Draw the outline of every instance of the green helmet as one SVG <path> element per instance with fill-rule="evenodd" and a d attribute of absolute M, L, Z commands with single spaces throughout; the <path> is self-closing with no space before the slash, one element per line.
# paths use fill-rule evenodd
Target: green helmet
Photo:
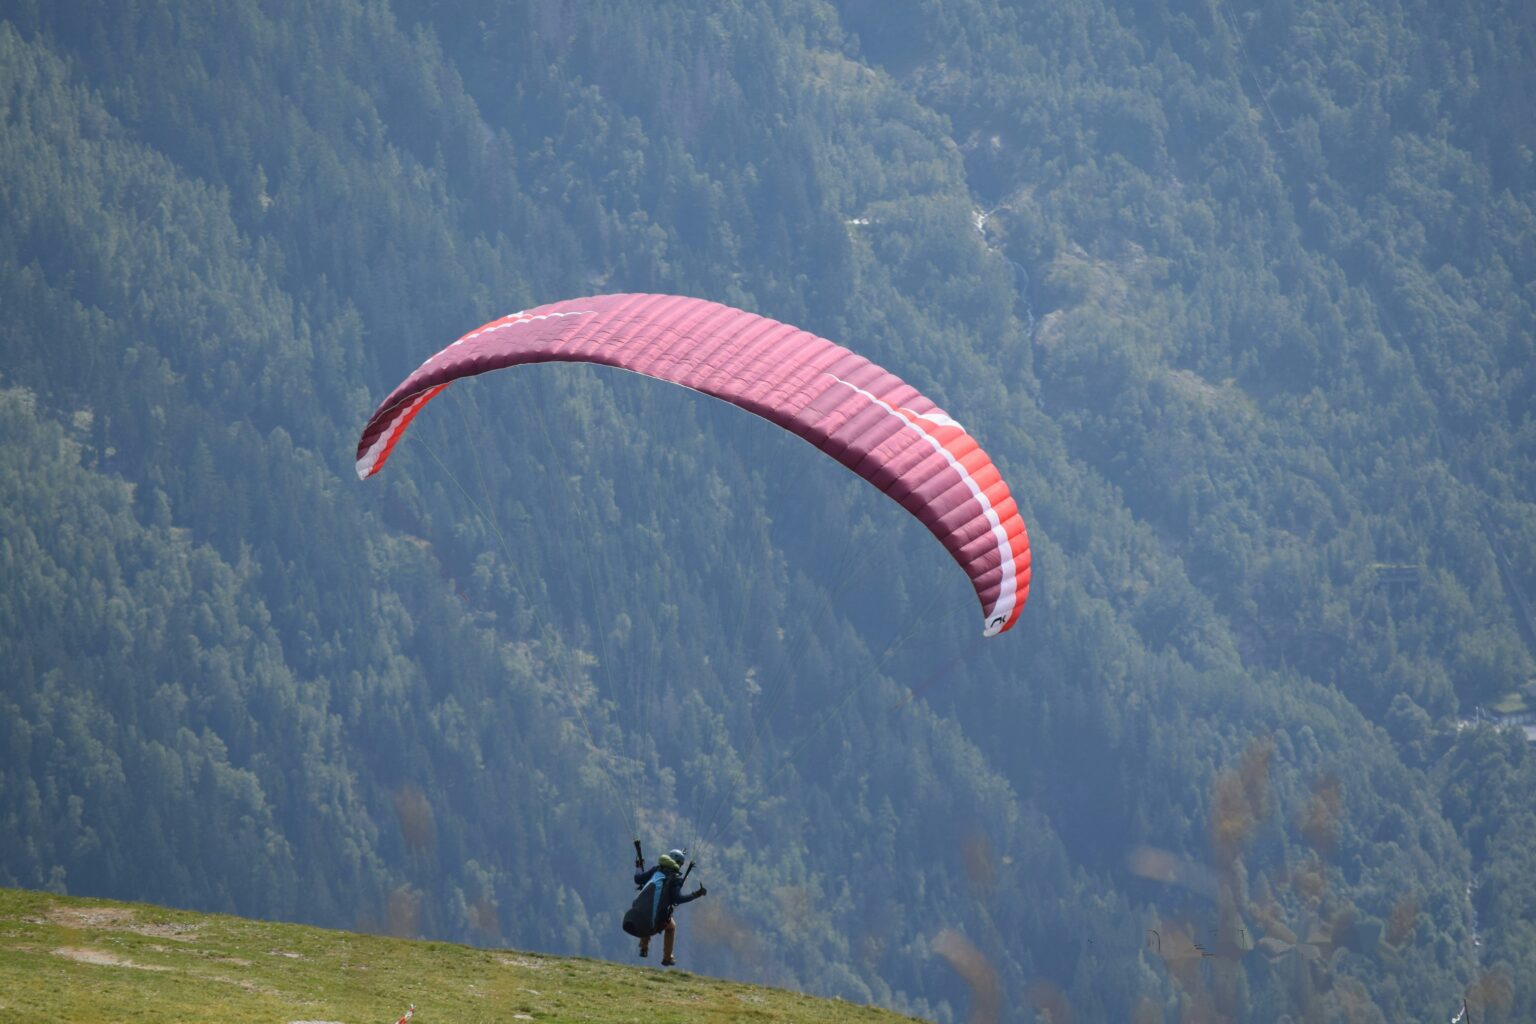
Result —
<path fill-rule="evenodd" d="M 658 857 L 658 867 L 665 871 L 676 871 L 680 869 L 680 865 L 669 855 L 665 854 Z"/>

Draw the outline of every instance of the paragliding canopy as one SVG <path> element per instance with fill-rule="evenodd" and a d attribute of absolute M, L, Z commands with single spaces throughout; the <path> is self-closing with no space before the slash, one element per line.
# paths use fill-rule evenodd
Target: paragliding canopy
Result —
<path fill-rule="evenodd" d="M 562 301 L 502 317 L 471 331 L 421 364 L 380 404 L 365 426 L 357 448 L 357 473 L 365 479 L 380 470 L 415 415 L 439 392 L 459 378 L 520 364 L 560 361 L 608 365 L 680 385 L 725 400 L 797 434 L 881 490 L 919 519 L 942 543 L 971 580 L 984 613 L 984 635 L 993 636 L 1012 628 L 1026 600 L 1031 577 L 1031 558 L 1026 529 L 1008 487 L 989 457 L 959 423 L 899 377 L 841 346 L 793 326 L 710 301 L 672 295 L 614 294 Z"/>

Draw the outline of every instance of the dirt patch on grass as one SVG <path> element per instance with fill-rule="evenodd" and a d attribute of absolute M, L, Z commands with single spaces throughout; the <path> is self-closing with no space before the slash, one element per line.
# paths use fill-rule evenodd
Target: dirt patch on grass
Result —
<path fill-rule="evenodd" d="M 61 906 L 51 906 L 45 913 L 42 919 L 28 919 L 30 923 L 47 923 L 70 929 L 117 929 L 135 920 L 135 913 L 126 908 L 85 908 Z"/>
<path fill-rule="evenodd" d="M 545 964 L 536 960 L 520 957 L 498 957 L 497 962 L 502 965 L 507 966 L 513 966 L 525 968 L 533 970 L 541 970 L 545 968 Z"/>
<path fill-rule="evenodd" d="M 130 931 L 140 935 L 180 942 L 193 942 L 198 936 L 201 926 L 193 924 L 136 922 L 125 926 L 123 930 Z"/>
<path fill-rule="evenodd" d="M 165 971 L 169 969 L 162 966 L 140 964 L 111 952 L 81 947 L 62 947 L 52 950 L 54 954 L 77 962 L 97 965 L 121 967 L 152 971 Z"/>
<path fill-rule="evenodd" d="M 141 922 L 134 911 L 130 908 L 53 906 L 47 909 L 42 918 L 26 918 L 29 924 L 50 924 L 73 930 L 88 930 L 126 931 L 145 936 L 180 942 L 190 942 L 195 939 L 202 926 L 198 924 L 169 922 Z"/>

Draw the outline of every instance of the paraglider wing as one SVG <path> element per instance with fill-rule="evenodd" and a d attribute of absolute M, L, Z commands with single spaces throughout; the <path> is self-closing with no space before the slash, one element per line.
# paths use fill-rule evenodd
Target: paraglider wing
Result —
<path fill-rule="evenodd" d="M 787 324 L 706 300 L 669 295 L 617 294 L 562 301 L 503 317 L 468 333 L 423 363 L 384 400 L 366 424 L 357 449 L 357 473 L 363 479 L 379 471 L 414 416 L 453 380 L 519 364 L 560 361 L 608 365 L 674 383 L 730 402 L 799 435 L 889 495 L 927 526 L 970 577 L 984 612 L 984 634 L 991 637 L 1012 627 L 1025 602 L 1032 572 L 1027 532 L 1005 481 L 975 440 L 932 401 L 885 369 L 837 344 Z"/>

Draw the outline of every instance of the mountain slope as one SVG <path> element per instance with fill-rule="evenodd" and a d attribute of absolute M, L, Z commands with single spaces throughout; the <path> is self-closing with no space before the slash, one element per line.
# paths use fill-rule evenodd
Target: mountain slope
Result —
<path fill-rule="evenodd" d="M 0 560 L 0 882 L 540 950 L 619 957 L 629 838 L 698 845 L 710 889 L 698 967 L 956 1020 L 972 997 L 939 936 L 962 933 L 994 973 L 1014 1020 L 1031 1015 L 1428 1018 L 1478 988 L 1492 1011 L 1530 1017 L 1536 994 L 1502 985 L 1533 962 L 1527 748 L 1457 719 L 1522 685 L 1533 669 L 1514 614 L 1536 577 L 1531 461 L 1531 253 L 1529 12 L 1415 4 L 933 3 L 540 2 L 120 3 L 12 4 L 0 24 Z M 1017 630 L 977 646 L 964 581 L 898 508 L 757 421 L 645 382 L 566 367 L 476 380 L 433 403 L 383 479 L 358 485 L 347 463 L 362 416 L 407 369 L 468 326 L 540 300 L 610 290 L 684 291 L 745 306 L 844 341 L 920 385 L 976 432 L 1013 482 L 1036 543 L 1037 586 Z"/>
<path fill-rule="evenodd" d="M 707 979 L 684 971 L 622 966 L 597 961 L 379 937 L 109 901 L 69 898 L 22 890 L 0 888 L 0 1011 L 28 1019 L 84 1023 L 135 1018 L 178 1024 L 240 1020 L 326 1021 L 341 1024 L 387 1024 L 415 1005 L 414 1023 L 528 1020 L 547 1022 L 752 1021 L 810 1024 L 912 1020 L 884 1011 L 748 985 Z"/>

